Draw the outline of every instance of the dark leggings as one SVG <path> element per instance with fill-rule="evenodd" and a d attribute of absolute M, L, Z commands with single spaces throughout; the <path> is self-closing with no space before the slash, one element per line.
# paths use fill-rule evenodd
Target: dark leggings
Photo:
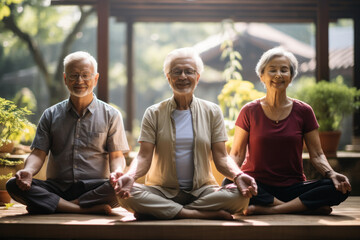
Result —
<path fill-rule="evenodd" d="M 335 189 L 333 182 L 329 179 L 320 179 L 322 180 L 307 181 L 284 187 L 280 187 L 267 185 L 256 181 L 258 188 L 258 195 L 251 198 L 249 205 L 264 205 L 262 206 L 271 205 L 274 201 L 274 197 L 281 201 L 286 202 L 290 201 L 298 197 L 301 201 L 308 209 L 313 210 L 323 206 L 331 206 L 338 205 L 342 202 L 348 197 L 349 193 L 343 194 Z M 222 185 L 226 185 L 233 182 L 228 179 L 224 179 Z"/>

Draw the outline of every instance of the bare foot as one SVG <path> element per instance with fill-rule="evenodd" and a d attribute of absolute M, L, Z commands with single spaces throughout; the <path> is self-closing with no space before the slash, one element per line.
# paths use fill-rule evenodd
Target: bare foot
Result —
<path fill-rule="evenodd" d="M 243 213 L 245 216 L 261 214 L 270 214 L 268 213 L 264 213 L 267 212 L 266 209 L 267 211 L 269 207 L 265 207 L 252 205 L 249 205 L 248 208 L 243 211 Z"/>
<path fill-rule="evenodd" d="M 228 220 L 233 220 L 233 216 L 230 213 L 223 210 L 215 211 L 202 211 L 190 209 L 187 209 L 183 208 L 176 216 L 175 218 L 183 218 L 202 219 L 209 219 Z"/>
<path fill-rule="evenodd" d="M 332 211 L 332 208 L 329 206 L 325 206 L 318 208 L 319 209 L 305 211 L 304 214 L 313 215 L 330 215 Z"/>
<path fill-rule="evenodd" d="M 104 204 L 100 205 L 96 205 L 89 208 L 81 208 L 82 212 L 82 213 L 97 214 L 102 214 L 111 215 L 112 211 L 111 206 L 107 204 Z"/>
<path fill-rule="evenodd" d="M 291 213 L 296 214 L 317 215 L 327 215 L 331 214 L 332 210 L 332 208 L 328 206 L 324 206 L 314 210 L 305 210 L 299 211 L 296 209 L 285 211 L 279 211 L 279 205 L 271 207 L 262 206 L 256 205 L 249 205 L 247 209 L 243 211 L 244 216 L 263 214 L 263 215 L 274 214 L 284 214 Z"/>
<path fill-rule="evenodd" d="M 80 200 L 76 199 L 69 202 L 76 204 L 77 205 L 79 205 L 79 201 Z"/>

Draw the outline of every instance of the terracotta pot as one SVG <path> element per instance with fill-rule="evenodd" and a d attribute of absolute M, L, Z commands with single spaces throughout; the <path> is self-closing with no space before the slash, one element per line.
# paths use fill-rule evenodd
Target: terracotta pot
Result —
<path fill-rule="evenodd" d="M 319 135 L 322 148 L 326 157 L 329 158 L 336 158 L 337 156 L 338 145 L 339 145 L 341 135 L 341 131 L 328 131 L 324 132 L 319 132 Z"/>
<path fill-rule="evenodd" d="M 11 198 L 7 191 L 5 190 L 0 190 L 0 206 L 5 206 L 5 203 L 10 203 L 11 199 Z"/>
<path fill-rule="evenodd" d="M 14 147 L 14 142 L 10 142 L 10 143 L 3 145 L 0 147 L 0 153 L 11 153 L 13 151 Z"/>

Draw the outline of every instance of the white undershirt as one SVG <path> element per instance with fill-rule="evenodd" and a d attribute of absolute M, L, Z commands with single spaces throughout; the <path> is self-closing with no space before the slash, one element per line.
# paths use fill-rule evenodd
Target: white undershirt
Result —
<path fill-rule="evenodd" d="M 193 155 L 193 146 L 194 138 L 193 131 L 192 118 L 190 109 L 188 110 L 176 110 L 171 114 L 175 122 L 176 130 L 176 143 L 175 152 L 176 168 L 178 180 L 181 189 L 186 190 L 191 190 L 193 185 L 194 166 Z"/>

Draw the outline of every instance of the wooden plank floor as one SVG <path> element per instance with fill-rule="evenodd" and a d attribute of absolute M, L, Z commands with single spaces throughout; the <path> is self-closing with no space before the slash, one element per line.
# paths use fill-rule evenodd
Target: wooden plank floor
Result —
<path fill-rule="evenodd" d="M 360 197 L 351 197 L 342 204 L 333 208 L 333 213 L 329 216 L 289 215 L 255 216 L 237 216 L 235 221 L 201 220 L 189 220 L 149 221 L 135 221 L 132 214 L 119 207 L 114 210 L 115 216 L 67 214 L 39 215 L 28 215 L 24 206 L 17 204 L 7 210 L 3 207 L 0 208 L 0 239 L 93 239 L 303 239 L 360 239 Z"/>

